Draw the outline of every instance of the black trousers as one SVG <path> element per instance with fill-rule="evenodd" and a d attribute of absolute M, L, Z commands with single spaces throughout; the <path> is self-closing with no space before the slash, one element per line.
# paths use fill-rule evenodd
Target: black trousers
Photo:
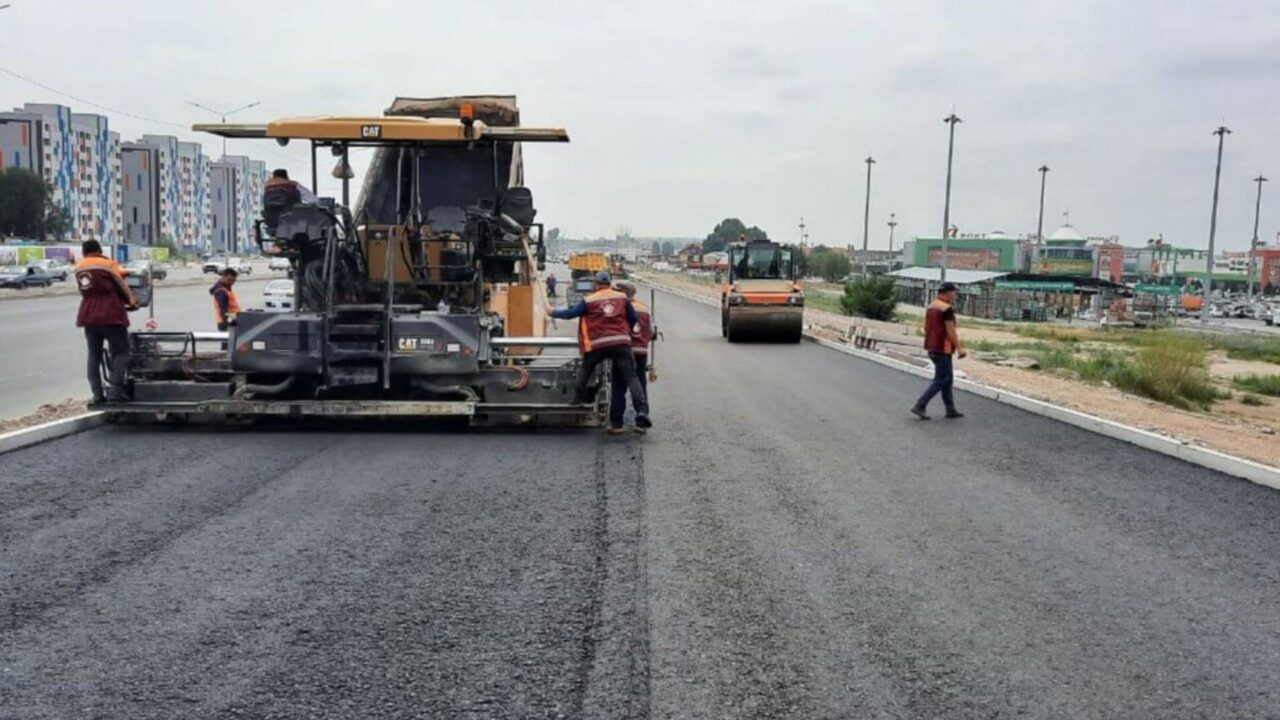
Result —
<path fill-rule="evenodd" d="M 88 351 L 87 376 L 92 393 L 95 399 L 104 397 L 112 401 L 125 399 L 125 376 L 129 361 L 128 329 L 122 326 L 84 327 Z M 109 386 L 104 393 L 102 379 L 102 367 L 104 359 L 104 344 L 109 350 L 110 357 L 109 378 Z"/>
<path fill-rule="evenodd" d="M 624 422 L 628 387 L 616 373 L 611 380 L 610 411 L 609 415 L 610 423 L 613 427 L 621 427 Z M 645 391 L 647 400 L 647 374 L 648 355 L 644 353 L 636 353 L 632 352 L 635 362 L 636 374 L 641 385 Z"/>
<path fill-rule="evenodd" d="M 590 351 L 585 354 L 575 390 L 576 402 L 586 402 L 588 382 L 594 375 L 600 364 L 606 360 L 611 360 L 612 374 L 611 380 L 615 385 L 620 384 L 625 386 L 631 395 L 633 407 L 639 415 L 648 415 L 648 406 L 646 394 L 638 376 L 634 357 L 630 345 L 617 345 Z"/>

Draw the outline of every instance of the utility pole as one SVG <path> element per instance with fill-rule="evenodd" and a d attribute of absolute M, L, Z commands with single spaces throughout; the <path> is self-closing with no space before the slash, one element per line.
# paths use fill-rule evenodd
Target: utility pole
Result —
<path fill-rule="evenodd" d="M 955 125 L 963 121 L 953 112 L 943 120 L 949 125 L 949 137 L 944 206 L 944 217 L 942 243 L 940 280 L 945 283 L 948 260 L 948 245 L 950 226 L 950 204 Z"/>
<path fill-rule="evenodd" d="M 1042 176 L 1041 181 L 1038 220 L 1036 241 L 1037 245 L 1043 244 L 1043 227 L 1044 205 L 1047 172 L 1051 169 L 1046 165 L 1042 165 L 1038 170 Z"/>
<path fill-rule="evenodd" d="M 1247 266 L 1247 282 L 1248 296 L 1251 300 L 1254 295 L 1254 280 L 1255 258 L 1256 251 L 1259 243 L 1258 236 L 1260 213 L 1260 204 L 1262 188 L 1262 183 L 1269 180 L 1261 174 L 1253 181 L 1257 183 L 1257 197 L 1255 207 L 1255 220 L 1248 259 Z"/>
<path fill-rule="evenodd" d="M 807 236 L 805 233 L 806 224 L 805 224 L 803 216 L 801 215 L 799 224 L 800 238 L 800 244 L 803 249 Z"/>
<path fill-rule="evenodd" d="M 232 115 L 259 105 L 261 101 L 256 101 L 234 109 L 225 111 L 217 110 L 193 101 L 187 100 L 187 104 L 215 115 L 219 116 L 221 123 L 225 125 L 228 117 Z M 225 135 L 222 140 L 222 157 L 226 158 L 226 144 L 227 140 Z"/>
<path fill-rule="evenodd" d="M 889 250 L 892 254 L 894 239 L 894 231 L 898 223 L 896 221 L 896 213 L 891 213 L 890 220 L 887 224 L 890 230 L 889 239 Z"/>
<path fill-rule="evenodd" d="M 1220 126 L 1212 133 L 1219 138 L 1215 175 L 1208 249 L 1208 259 L 1204 283 L 1201 322 L 1208 322 L 1207 306 L 1209 302 L 1212 288 L 1212 278 L 1214 266 L 1215 239 L 1216 233 L 1216 219 L 1219 196 L 1220 176 L 1225 135 L 1232 133 L 1226 126 Z"/>
<path fill-rule="evenodd" d="M 869 155 L 865 160 L 867 167 L 867 174 L 865 200 L 864 215 L 864 233 L 861 263 L 862 267 L 862 276 L 865 281 L 868 277 L 869 206 L 870 202 L 871 178 L 872 166 L 876 161 Z"/>

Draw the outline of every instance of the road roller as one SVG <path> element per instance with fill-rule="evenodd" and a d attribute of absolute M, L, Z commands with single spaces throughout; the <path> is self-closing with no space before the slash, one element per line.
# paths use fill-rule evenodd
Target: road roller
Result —
<path fill-rule="evenodd" d="M 803 322 L 804 294 L 795 280 L 793 249 L 768 240 L 744 240 L 728 245 L 729 275 L 721 290 L 722 334 L 729 342 L 762 342 L 795 343 L 801 340 Z"/>

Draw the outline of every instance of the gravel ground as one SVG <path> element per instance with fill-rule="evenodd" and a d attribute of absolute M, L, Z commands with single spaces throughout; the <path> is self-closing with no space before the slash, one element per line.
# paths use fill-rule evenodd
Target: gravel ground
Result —
<path fill-rule="evenodd" d="M 0 457 L 0 718 L 494 718 L 1118 718 L 1269 718 L 1280 708 L 1280 551 L 1280 494 L 962 393 L 963 421 L 915 422 L 904 411 L 922 387 L 918 379 L 809 344 L 744 346 L 720 340 L 714 310 L 665 295 L 657 299 L 659 382 L 652 391 L 656 430 L 643 440 L 584 433 L 169 431 L 108 427 Z"/>

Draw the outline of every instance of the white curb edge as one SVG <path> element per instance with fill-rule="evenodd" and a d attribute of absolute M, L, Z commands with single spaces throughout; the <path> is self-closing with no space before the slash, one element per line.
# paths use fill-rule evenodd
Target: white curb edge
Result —
<path fill-rule="evenodd" d="M 101 412 L 90 412 L 80 415 L 53 421 L 32 427 L 17 430 L 0 435 L 0 454 L 18 450 L 40 443 L 85 431 L 106 423 L 106 415 Z"/>
<path fill-rule="evenodd" d="M 1250 460 L 1195 445 L 1167 436 L 969 380 L 957 379 L 955 384 L 959 389 L 1048 418 L 1182 460 L 1186 462 L 1256 483 L 1280 491 L 1280 469 Z M 805 339 L 834 350 L 921 377 L 933 377 L 930 369 L 916 366 L 873 352 L 829 341 L 806 332 Z M 641 282 L 668 293 L 709 306 L 720 307 L 716 301 L 708 297 L 645 280 Z"/>

